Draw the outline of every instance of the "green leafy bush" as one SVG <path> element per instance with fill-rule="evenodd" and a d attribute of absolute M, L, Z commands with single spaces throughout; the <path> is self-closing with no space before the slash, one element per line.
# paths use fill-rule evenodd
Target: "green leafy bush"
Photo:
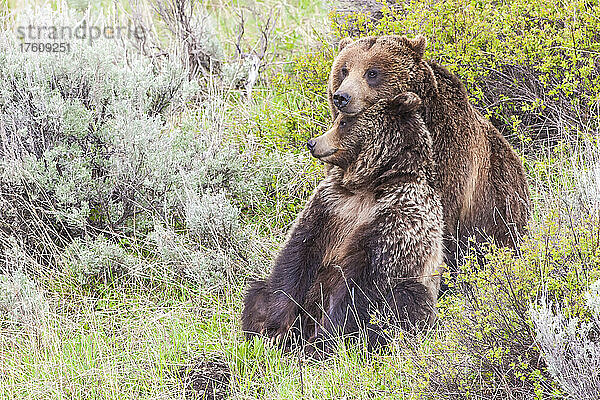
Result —
<path fill-rule="evenodd" d="M 380 18 L 375 19 L 365 12 L 332 14 L 332 27 L 337 37 L 390 34 L 425 35 L 429 42 L 426 56 L 446 65 L 464 81 L 475 104 L 508 136 L 517 135 L 525 141 L 556 142 L 565 138 L 573 138 L 577 130 L 586 131 L 598 129 L 600 114 L 596 111 L 600 96 L 600 64 L 598 60 L 600 45 L 598 40 L 600 1 L 553 2 L 548 0 L 525 1 L 515 0 L 500 2 L 486 0 L 470 2 L 451 0 L 433 2 L 426 0 L 413 0 L 408 2 L 383 6 Z"/>
<path fill-rule="evenodd" d="M 555 214 L 547 218 L 543 228 L 529 233 L 521 247 L 521 254 L 515 255 L 508 250 L 491 247 L 485 257 L 485 264 L 481 266 L 476 257 L 470 258 L 462 268 L 455 284 L 459 290 L 456 294 L 446 296 L 440 301 L 441 323 L 470 367 L 466 369 L 448 368 L 449 375 L 442 381 L 462 391 L 487 398 L 508 398 L 515 399 L 560 397 L 558 388 L 552 378 L 540 353 L 532 320 L 529 310 L 532 304 L 543 298 L 554 303 L 563 305 L 566 315 L 584 317 L 589 314 L 585 305 L 585 294 L 589 285 L 600 277 L 600 245 L 598 241 L 599 227 L 592 221 L 582 221 L 570 227 L 567 220 Z M 502 392 L 501 397 L 489 397 L 494 391 Z"/>
<path fill-rule="evenodd" d="M 260 117 L 261 133 L 280 150 L 296 152 L 305 148 L 306 141 L 312 137 L 320 135 L 326 130 L 330 120 L 329 110 L 327 102 L 327 82 L 333 58 L 333 54 L 329 46 L 323 45 L 320 49 L 295 57 L 289 68 L 276 75 L 272 80 L 273 88 L 276 94 L 276 101 L 282 103 L 283 109 L 273 114 L 267 112 Z"/>

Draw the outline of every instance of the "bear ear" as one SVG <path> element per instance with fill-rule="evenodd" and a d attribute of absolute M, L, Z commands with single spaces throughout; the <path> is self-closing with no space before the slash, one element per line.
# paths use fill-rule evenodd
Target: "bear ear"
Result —
<path fill-rule="evenodd" d="M 338 44 L 338 52 L 344 49 L 347 45 L 351 44 L 354 40 L 352 38 L 348 37 L 341 39 Z"/>
<path fill-rule="evenodd" d="M 411 112 L 415 112 L 421 104 L 421 99 L 416 93 L 412 92 L 404 92 L 394 97 L 389 103 L 389 108 L 392 113 L 397 114 L 403 114 Z"/>
<path fill-rule="evenodd" d="M 421 60 L 424 54 L 427 44 L 427 39 L 422 35 L 417 35 L 414 39 L 410 39 L 404 36 L 403 35 L 402 39 L 405 45 L 415 52 L 416 59 Z"/>

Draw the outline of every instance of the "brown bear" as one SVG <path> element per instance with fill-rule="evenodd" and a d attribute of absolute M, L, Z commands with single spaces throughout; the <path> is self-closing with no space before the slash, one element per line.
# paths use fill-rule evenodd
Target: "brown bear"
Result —
<path fill-rule="evenodd" d="M 443 259 L 443 217 L 440 199 L 429 183 L 434 170 L 432 161 L 431 138 L 419 114 L 420 100 L 416 94 L 408 92 L 399 95 L 390 100 L 382 100 L 354 116 L 339 114 L 330 130 L 307 143 L 312 155 L 330 165 L 329 174 L 318 186 L 294 224 L 267 280 L 252 283 L 246 295 L 241 325 L 248 338 L 260 334 L 280 340 L 293 328 L 309 343 L 307 349 L 314 349 L 313 343 L 319 343 L 326 348 L 330 339 L 338 335 L 351 336 L 362 330 L 368 332 L 368 346 L 372 348 L 385 343 L 382 326 L 370 322 L 370 316 L 377 312 L 404 328 L 433 323 Z"/>
<path fill-rule="evenodd" d="M 440 64 L 422 59 L 427 42 L 422 35 L 412 40 L 402 36 L 365 37 L 355 41 L 348 38 L 342 40 L 339 45 L 340 51 L 333 64 L 328 85 L 328 96 L 333 119 L 341 112 L 348 115 L 355 115 L 381 99 L 389 99 L 405 91 L 416 92 L 423 102 L 422 117 L 433 138 L 433 160 L 437 166 L 435 187 L 440 194 L 444 212 L 446 261 L 451 267 L 456 264 L 469 236 L 474 236 L 479 243 L 492 238 L 498 245 L 514 247 L 523 233 L 529 217 L 530 196 L 522 162 L 501 133 L 470 104 L 464 84 Z"/>

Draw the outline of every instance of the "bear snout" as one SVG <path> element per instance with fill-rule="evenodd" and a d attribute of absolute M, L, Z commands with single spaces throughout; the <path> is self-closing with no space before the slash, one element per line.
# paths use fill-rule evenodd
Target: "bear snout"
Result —
<path fill-rule="evenodd" d="M 350 95 L 346 93 L 342 93 L 336 92 L 333 96 L 333 102 L 336 107 L 340 110 L 341 110 L 348 105 L 351 99 Z"/>
<path fill-rule="evenodd" d="M 313 157 L 317 158 L 322 160 L 332 155 L 338 151 L 338 148 L 330 140 L 332 139 L 329 131 L 327 133 L 316 138 L 309 140 L 306 145 L 310 152 Z"/>

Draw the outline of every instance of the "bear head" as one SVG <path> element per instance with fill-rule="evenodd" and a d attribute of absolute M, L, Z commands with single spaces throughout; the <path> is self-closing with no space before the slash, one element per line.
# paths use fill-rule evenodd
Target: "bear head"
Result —
<path fill-rule="evenodd" d="M 324 134 L 308 141 L 307 145 L 313 156 L 330 165 L 338 167 L 348 175 L 360 176 L 365 183 L 391 171 L 420 175 L 424 175 L 431 162 L 431 138 L 420 116 L 421 99 L 414 92 L 404 92 L 391 99 L 382 99 L 359 113 L 350 115 L 340 113 L 336 118 L 331 128 Z"/>
<path fill-rule="evenodd" d="M 340 51 L 333 64 L 329 79 L 328 90 L 328 97 L 333 118 L 340 112 L 351 115 L 358 113 L 381 99 L 390 99 L 400 93 L 411 91 L 415 92 L 422 96 L 424 82 L 430 80 L 434 86 L 433 74 L 427 64 L 422 60 L 426 45 L 426 38 L 420 35 L 413 39 L 402 36 L 367 37 L 354 41 L 348 38 L 343 39 L 339 44 Z"/>

